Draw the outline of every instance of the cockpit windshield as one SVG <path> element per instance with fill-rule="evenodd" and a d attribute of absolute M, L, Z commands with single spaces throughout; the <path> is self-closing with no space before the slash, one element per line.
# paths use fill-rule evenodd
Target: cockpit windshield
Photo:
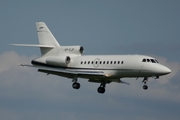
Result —
<path fill-rule="evenodd" d="M 152 64 L 153 63 L 156 63 L 154 59 L 151 59 Z"/>
<path fill-rule="evenodd" d="M 147 62 L 156 63 L 160 63 L 155 59 L 147 59 L 145 58 L 141 61 L 143 62 Z"/>

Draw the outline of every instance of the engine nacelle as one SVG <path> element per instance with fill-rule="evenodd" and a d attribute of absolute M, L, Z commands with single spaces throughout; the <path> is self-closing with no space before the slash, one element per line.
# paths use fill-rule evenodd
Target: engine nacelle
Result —
<path fill-rule="evenodd" d="M 69 56 L 51 56 L 47 58 L 45 59 L 47 60 L 45 60 L 47 64 L 51 65 L 60 66 L 66 66 L 70 63 L 71 59 Z"/>
<path fill-rule="evenodd" d="M 84 50 L 85 49 L 81 46 L 61 46 L 61 48 L 60 48 L 63 53 L 75 54 L 79 55 L 83 54 Z"/>

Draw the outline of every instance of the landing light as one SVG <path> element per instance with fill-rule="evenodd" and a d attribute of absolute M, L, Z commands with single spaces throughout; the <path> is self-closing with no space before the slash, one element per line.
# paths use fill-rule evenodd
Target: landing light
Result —
<path fill-rule="evenodd" d="M 104 76 L 109 77 L 111 76 L 111 74 L 107 74 Z"/>

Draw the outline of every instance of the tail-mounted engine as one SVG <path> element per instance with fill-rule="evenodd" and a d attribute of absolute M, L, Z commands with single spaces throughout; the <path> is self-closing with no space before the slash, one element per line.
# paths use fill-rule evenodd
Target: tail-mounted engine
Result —
<path fill-rule="evenodd" d="M 85 49 L 81 46 L 61 46 L 60 48 L 61 52 L 70 54 L 74 54 L 79 55 L 83 54 L 84 50 Z"/>
<path fill-rule="evenodd" d="M 83 54 L 84 50 L 85 49 L 81 46 L 62 46 L 54 50 L 51 55 L 50 53 L 48 56 L 47 56 L 36 59 L 32 61 L 32 65 L 33 63 L 34 65 L 38 63 L 42 64 L 46 64 L 54 66 L 58 66 L 67 67 L 69 63 L 73 60 L 71 60 L 72 57 L 77 55 L 78 56 Z"/>
<path fill-rule="evenodd" d="M 66 66 L 70 63 L 71 59 L 69 56 L 51 56 L 47 58 L 45 59 L 47 60 L 45 60 L 47 64 L 57 66 Z"/>

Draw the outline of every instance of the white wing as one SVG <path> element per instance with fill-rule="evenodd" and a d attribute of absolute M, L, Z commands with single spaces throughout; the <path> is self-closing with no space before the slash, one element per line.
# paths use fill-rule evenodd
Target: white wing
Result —
<path fill-rule="evenodd" d="M 37 68 L 39 72 L 43 72 L 44 73 L 57 75 L 66 77 L 73 78 L 74 76 L 75 75 L 82 76 L 86 75 L 91 76 L 105 76 L 104 72 L 102 71 L 97 70 L 99 71 L 86 70 L 72 69 L 66 68 L 68 69 L 62 68 L 53 68 L 51 67 L 37 66 L 25 64 L 21 64 L 18 66 L 30 67 Z"/>

